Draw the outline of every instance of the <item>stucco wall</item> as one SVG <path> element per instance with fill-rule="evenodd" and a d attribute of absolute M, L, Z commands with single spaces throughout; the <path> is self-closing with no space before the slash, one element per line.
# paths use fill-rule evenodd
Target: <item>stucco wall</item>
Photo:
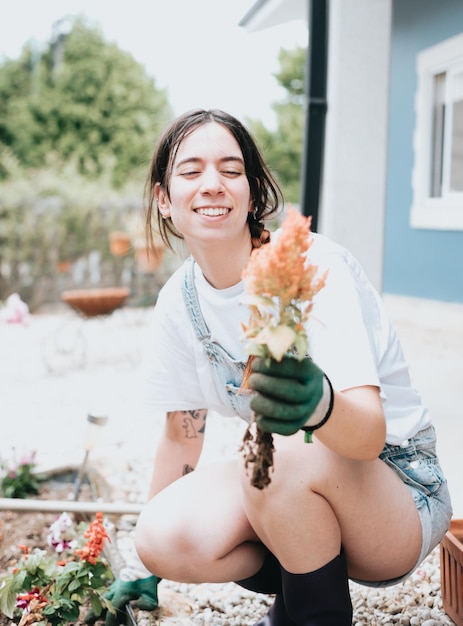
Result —
<path fill-rule="evenodd" d="M 447 301 L 463 302 L 463 231 L 442 231 L 410 228 L 410 209 L 412 205 L 413 135 L 415 127 L 415 96 L 417 84 L 416 65 L 416 55 L 423 50 L 463 31 L 463 1 L 457 0 L 394 0 L 393 6 L 390 93 L 390 111 L 386 205 L 383 290 L 390 293 Z"/>
<path fill-rule="evenodd" d="M 331 0 L 329 20 L 328 87 L 328 104 L 321 217 L 319 231 L 346 247 L 357 257 L 374 286 L 381 292 L 383 268 L 383 237 L 386 177 L 386 156 L 388 109 L 390 22 L 391 0 Z"/>

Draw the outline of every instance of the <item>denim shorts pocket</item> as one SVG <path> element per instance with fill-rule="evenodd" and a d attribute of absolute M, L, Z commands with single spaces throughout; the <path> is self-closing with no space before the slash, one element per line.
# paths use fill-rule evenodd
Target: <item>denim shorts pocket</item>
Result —
<path fill-rule="evenodd" d="M 399 448 L 396 453 L 390 453 L 383 457 L 384 462 L 391 467 L 404 483 L 417 489 L 426 496 L 431 496 L 436 494 L 445 480 L 441 467 L 433 449 L 417 449 L 413 446 L 403 449 Z"/>

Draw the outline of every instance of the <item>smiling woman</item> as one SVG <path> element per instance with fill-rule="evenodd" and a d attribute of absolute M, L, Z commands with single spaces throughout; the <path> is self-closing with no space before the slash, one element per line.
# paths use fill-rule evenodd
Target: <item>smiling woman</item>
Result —
<path fill-rule="evenodd" d="M 150 238 L 154 207 L 156 206 L 159 229 L 167 245 L 171 246 L 170 239 L 172 235 L 183 240 L 192 256 L 201 264 L 204 276 L 216 288 L 227 288 L 239 282 L 253 245 L 257 245 L 263 232 L 262 218 L 277 212 L 280 203 L 279 192 L 258 152 L 246 149 L 248 132 L 230 116 L 220 111 L 203 111 L 199 110 L 179 119 L 169 131 L 168 145 L 174 146 L 169 154 L 161 150 L 153 159 L 147 190 L 148 204 L 147 222 Z"/>
<path fill-rule="evenodd" d="M 147 177 L 146 198 L 146 225 L 149 239 L 157 225 L 166 244 L 182 239 L 190 255 L 159 292 L 146 344 L 144 367 L 149 405 L 167 416 L 158 441 L 150 490 L 151 499 L 139 517 L 135 536 L 138 553 L 149 573 L 145 582 L 155 590 L 160 578 L 187 583 L 220 583 L 234 581 L 244 588 L 276 595 L 271 610 L 254 626 L 351 626 L 353 613 L 348 578 L 373 587 L 388 586 L 407 578 L 440 541 L 448 528 L 451 512 L 450 495 L 435 452 L 435 432 L 428 412 L 412 385 L 400 345 L 382 302 L 356 260 L 344 248 L 305 227 L 299 231 L 289 212 L 281 227 L 270 236 L 264 225 L 282 206 L 281 195 L 251 135 L 235 117 L 218 110 L 192 110 L 173 121 L 158 142 Z M 284 354 L 254 352 L 246 389 L 242 385 L 249 355 L 242 336 L 249 326 L 249 310 L 244 304 L 246 271 L 256 257 L 266 258 L 267 247 L 276 264 L 264 263 L 260 278 L 279 276 L 280 260 L 292 265 L 283 271 L 289 297 L 290 322 L 305 339 L 286 346 Z M 245 471 L 249 455 L 200 466 L 209 409 L 225 417 L 238 416 L 272 438 L 275 452 L 270 483 L 258 490 Z M 324 280 L 323 289 L 298 290 L 298 285 L 310 280 L 315 266 Z M 271 301 L 277 294 L 258 287 L 258 295 Z M 295 302 L 298 310 L 310 310 L 309 319 L 296 316 Z M 313 441 L 306 446 L 304 431 L 313 431 Z"/>
<path fill-rule="evenodd" d="M 247 223 L 248 214 L 253 211 L 250 189 L 239 144 L 230 132 L 220 124 L 211 122 L 196 129 L 182 141 L 173 163 L 169 188 L 156 184 L 154 189 L 159 210 L 163 219 L 169 218 L 177 231 L 183 238 L 188 249 L 196 259 L 199 254 L 207 264 L 204 273 L 211 284 L 217 288 L 229 287 L 239 281 L 241 272 L 249 255 L 251 245 Z M 230 275 L 226 284 L 222 271 L 217 275 L 217 259 L 223 256 L 225 246 L 227 248 L 230 267 L 235 267 L 234 275 Z M 207 260 L 202 253 L 205 243 L 208 251 Z M 217 246 L 217 254 L 211 255 L 211 249 Z"/>

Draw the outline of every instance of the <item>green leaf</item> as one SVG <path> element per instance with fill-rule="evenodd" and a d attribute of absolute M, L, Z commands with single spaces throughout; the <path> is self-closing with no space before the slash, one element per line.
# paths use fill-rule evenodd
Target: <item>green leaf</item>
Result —
<path fill-rule="evenodd" d="M 68 607 L 64 608 L 60 613 L 63 620 L 63 624 L 68 624 L 77 620 L 78 620 L 80 612 L 79 606 L 77 604 L 73 604 Z"/>
<path fill-rule="evenodd" d="M 275 328 L 265 327 L 253 341 L 266 345 L 271 355 L 275 360 L 280 361 L 291 346 L 296 338 L 296 334 L 294 330 L 285 325 L 280 325 Z"/>
<path fill-rule="evenodd" d="M 265 346 L 261 344 L 253 343 L 255 342 L 251 341 L 246 345 L 245 349 L 246 353 L 250 355 L 259 357 L 263 357 L 267 356 L 267 350 Z"/>
<path fill-rule="evenodd" d="M 7 616 L 8 618 L 12 619 L 17 600 L 17 593 L 14 587 L 14 579 L 7 580 L 3 579 L 3 585 L 0 589 L 0 612 Z"/>
<path fill-rule="evenodd" d="M 241 300 L 242 303 L 251 306 L 255 306 L 259 308 L 264 308 L 268 307 L 275 308 L 276 306 L 275 302 L 271 298 L 259 295 L 253 294 L 246 294 Z"/>
<path fill-rule="evenodd" d="M 80 571 L 82 567 L 82 563 L 78 561 L 71 561 L 66 564 L 63 570 L 63 575 L 66 575 L 73 572 L 78 572 Z"/>
<path fill-rule="evenodd" d="M 74 579 L 69 583 L 68 588 L 70 592 L 75 591 L 81 587 L 81 583 L 79 579 Z"/>
<path fill-rule="evenodd" d="M 103 610 L 103 606 L 101 601 L 98 595 L 96 594 L 91 594 L 90 599 L 90 600 L 92 611 L 96 617 L 99 617 Z"/>
<path fill-rule="evenodd" d="M 307 355 L 309 345 L 307 336 L 304 331 L 304 333 L 296 333 L 296 337 L 294 342 L 298 355 L 298 359 L 301 360 Z"/>

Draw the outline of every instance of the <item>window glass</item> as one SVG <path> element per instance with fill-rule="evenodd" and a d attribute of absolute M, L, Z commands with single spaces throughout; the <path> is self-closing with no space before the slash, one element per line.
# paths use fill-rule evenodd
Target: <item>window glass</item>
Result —
<path fill-rule="evenodd" d="M 450 186 L 450 191 L 463 191 L 463 72 L 454 75 L 453 86 L 452 119 L 451 142 Z"/>
<path fill-rule="evenodd" d="M 437 74 L 433 78 L 433 119 L 432 138 L 431 161 L 430 193 L 431 197 L 440 197 L 442 193 L 443 159 L 444 153 L 444 136 L 445 114 L 445 100 L 446 72 Z"/>
<path fill-rule="evenodd" d="M 410 213 L 410 224 L 415 228 L 450 230 L 463 230 L 463 32 L 419 52 L 417 56 L 417 89 L 415 101 L 416 123 L 413 140 L 414 162 L 411 178 L 413 197 Z"/>

